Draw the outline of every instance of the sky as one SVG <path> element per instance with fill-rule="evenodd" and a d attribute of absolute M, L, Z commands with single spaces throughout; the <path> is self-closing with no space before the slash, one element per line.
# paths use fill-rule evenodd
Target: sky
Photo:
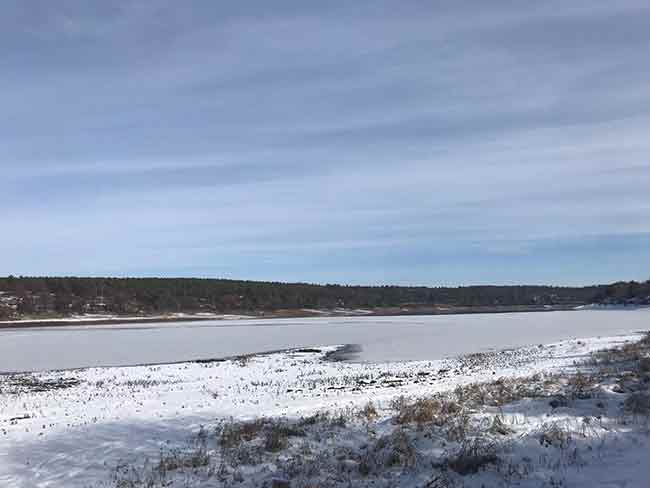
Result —
<path fill-rule="evenodd" d="M 607 2 L 554 0 L 542 2 L 388 1 L 134 1 L 6 0 L 0 22 L 0 275 L 187 276 L 327 283 L 449 285 L 497 283 L 543 283 L 573 285 L 650 278 L 650 8 L 648 0 Z"/>

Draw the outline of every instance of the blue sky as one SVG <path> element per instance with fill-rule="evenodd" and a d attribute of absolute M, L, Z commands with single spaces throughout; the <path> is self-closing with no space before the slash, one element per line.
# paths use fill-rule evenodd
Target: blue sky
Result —
<path fill-rule="evenodd" d="M 0 217 L 0 274 L 191 276 L 364 284 L 585 283 L 650 278 L 650 4 L 646 1 L 450 2 L 146 1 L 7 1 L 0 19 Z"/>

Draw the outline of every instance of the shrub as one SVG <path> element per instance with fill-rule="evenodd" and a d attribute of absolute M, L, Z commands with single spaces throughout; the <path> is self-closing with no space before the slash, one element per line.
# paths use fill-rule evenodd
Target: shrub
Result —
<path fill-rule="evenodd" d="M 369 424 L 378 418 L 379 414 L 373 402 L 369 401 L 359 412 L 359 416 L 363 419 Z"/>
<path fill-rule="evenodd" d="M 639 364 L 639 371 L 642 373 L 646 373 L 650 372 L 650 359 L 649 357 L 645 357 L 640 359 Z"/>
<path fill-rule="evenodd" d="M 235 447 L 243 441 L 249 441 L 257 437 L 264 426 L 264 419 L 258 419 L 250 422 L 232 423 L 221 426 L 221 433 L 219 441 L 222 447 L 229 448 Z"/>
<path fill-rule="evenodd" d="M 571 431 L 554 422 L 549 424 L 545 424 L 542 428 L 539 441 L 542 446 L 547 447 L 556 447 L 562 449 L 567 449 L 572 441 Z"/>
<path fill-rule="evenodd" d="M 287 444 L 288 435 L 288 431 L 281 426 L 276 424 L 273 424 L 266 429 L 265 435 L 264 448 L 268 451 L 276 452 L 285 448 Z"/>
<path fill-rule="evenodd" d="M 630 394 L 624 403 L 624 407 L 627 412 L 640 415 L 650 415 L 650 394 L 643 392 L 638 392 Z"/>
<path fill-rule="evenodd" d="M 582 399 L 587 399 L 592 397 L 594 388 L 597 383 L 597 378 L 591 375 L 587 375 L 579 371 L 578 373 L 570 377 L 568 381 L 568 385 L 570 389 L 570 393 L 573 398 Z"/>
<path fill-rule="evenodd" d="M 481 438 L 475 438 L 462 443 L 459 451 L 447 461 L 448 467 L 459 474 L 464 475 L 477 473 L 481 469 L 490 464 L 495 464 L 498 460 L 496 453 L 496 447 L 494 443 Z"/>
<path fill-rule="evenodd" d="M 508 435 L 514 432 L 513 430 L 504 423 L 502 416 L 499 415 L 494 417 L 490 426 L 488 430 L 490 433 L 502 435 Z"/>
<path fill-rule="evenodd" d="M 383 471 L 387 468 L 398 466 L 405 468 L 413 468 L 417 462 L 417 452 L 416 448 L 408 434 L 402 428 L 396 428 L 392 433 L 381 437 L 370 447 L 362 458 L 359 463 L 359 471 L 362 476 L 367 476 L 372 473 L 378 473 Z"/>

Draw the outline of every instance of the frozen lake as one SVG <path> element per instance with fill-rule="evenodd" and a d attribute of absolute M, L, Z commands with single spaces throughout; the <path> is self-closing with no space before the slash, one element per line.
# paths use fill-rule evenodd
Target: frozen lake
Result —
<path fill-rule="evenodd" d="M 359 344 L 362 349 L 359 359 L 363 361 L 390 361 L 435 359 L 467 353 L 532 344 L 553 342 L 565 339 L 621 334 L 650 329 L 650 309 L 632 310 L 586 310 L 563 312 L 387 317 L 355 317 L 214 321 L 138 325 L 84 326 L 69 326 L 0 330 L 0 371 L 28 371 L 98 366 L 172 362 L 196 359 L 206 359 L 289 348 L 341 344 Z"/>

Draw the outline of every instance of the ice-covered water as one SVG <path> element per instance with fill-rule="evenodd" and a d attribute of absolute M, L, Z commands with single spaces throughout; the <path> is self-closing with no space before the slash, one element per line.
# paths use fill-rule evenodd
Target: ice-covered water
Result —
<path fill-rule="evenodd" d="M 484 350 L 558 341 L 563 339 L 620 334 L 650 329 L 650 310 L 586 310 L 563 312 L 389 317 L 350 317 L 217 321 L 112 326 L 74 326 L 0 330 L 0 372 L 73 368 L 91 366 L 146 364 L 212 358 L 297 347 L 352 343 L 361 345 L 360 361 L 379 361 L 435 359 Z"/>

